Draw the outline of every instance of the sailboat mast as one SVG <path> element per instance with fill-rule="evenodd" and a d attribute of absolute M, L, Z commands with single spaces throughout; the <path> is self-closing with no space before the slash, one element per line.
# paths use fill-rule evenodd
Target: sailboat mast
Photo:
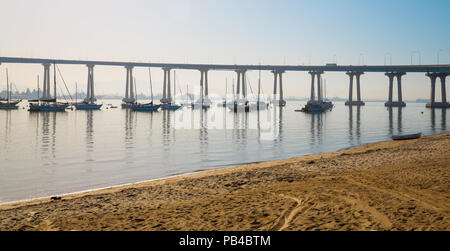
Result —
<path fill-rule="evenodd" d="M 232 90 L 233 92 L 233 98 L 234 100 L 232 101 L 236 101 L 235 88 L 235 79 L 233 78 Z"/>
<path fill-rule="evenodd" d="M 154 100 L 152 88 L 152 80 L 151 73 L 151 69 L 149 66 L 149 73 L 150 85 L 151 97 L 151 101 L 153 105 Z"/>
<path fill-rule="evenodd" d="M 136 105 L 138 102 L 138 96 L 136 84 L 136 79 L 134 76 L 134 83 L 135 95 Z"/>
<path fill-rule="evenodd" d="M 174 91 L 173 104 L 177 103 L 176 102 L 176 71 L 174 71 Z"/>
<path fill-rule="evenodd" d="M 226 86 L 225 99 L 225 104 L 227 101 L 227 97 L 228 87 L 227 89 L 228 84 L 228 80 L 226 77 Z"/>
<path fill-rule="evenodd" d="M 39 104 L 40 96 L 39 98 L 40 94 L 39 81 L 39 75 L 37 75 L 37 101 Z"/>
<path fill-rule="evenodd" d="M 7 84 L 7 95 L 6 99 L 7 97 L 7 101 L 9 104 L 10 99 L 10 95 L 9 84 L 8 69 L 6 69 Z"/>
<path fill-rule="evenodd" d="M 75 94 L 76 98 L 76 104 L 77 102 L 78 96 L 77 83 L 77 81 L 75 84 L 76 90 Z"/>
<path fill-rule="evenodd" d="M 54 62 L 54 98 L 56 103 L 57 98 L 57 94 L 56 83 L 56 65 Z"/>
<path fill-rule="evenodd" d="M 261 83 L 261 65 L 259 71 L 258 87 L 258 91 L 257 104 L 259 110 L 260 99 L 260 95 Z"/>

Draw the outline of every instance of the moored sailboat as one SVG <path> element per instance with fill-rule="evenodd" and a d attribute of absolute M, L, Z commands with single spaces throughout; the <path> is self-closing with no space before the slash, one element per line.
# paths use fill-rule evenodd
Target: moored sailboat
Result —
<path fill-rule="evenodd" d="M 95 103 L 97 100 L 94 94 L 94 84 L 93 67 L 89 67 L 88 79 L 87 88 L 87 97 L 82 102 L 73 104 L 77 110 L 99 110 L 104 105 L 102 104 L 97 104 Z"/>
<path fill-rule="evenodd" d="M 18 107 L 17 105 L 23 100 L 11 100 L 11 92 L 9 82 L 8 71 L 6 68 L 7 84 L 7 91 L 6 98 L 0 100 L 0 109 L 3 110 L 13 110 L 18 109 Z"/>
<path fill-rule="evenodd" d="M 65 112 L 69 104 L 65 103 L 57 102 L 56 87 L 56 66 L 54 63 L 54 97 L 52 98 L 50 94 L 50 64 L 44 65 L 45 69 L 44 74 L 44 89 L 42 98 L 35 101 L 34 100 L 30 100 L 29 110 L 27 111 L 34 112 Z"/>
<path fill-rule="evenodd" d="M 151 70 L 149 67 L 150 90 L 151 94 L 151 102 L 146 104 L 141 104 L 137 103 L 135 104 L 131 107 L 133 111 L 148 112 L 153 112 L 158 111 L 161 106 L 162 105 L 155 105 L 154 102 L 154 98 L 152 88 L 152 81 L 151 74 Z"/>
<path fill-rule="evenodd" d="M 180 109 L 183 106 L 175 104 L 175 101 L 170 98 L 171 103 L 164 104 L 160 107 L 164 110 L 175 111 Z M 175 99 L 176 95 L 176 72 L 174 72 L 174 99 Z M 170 93 L 169 96 L 170 97 Z"/>

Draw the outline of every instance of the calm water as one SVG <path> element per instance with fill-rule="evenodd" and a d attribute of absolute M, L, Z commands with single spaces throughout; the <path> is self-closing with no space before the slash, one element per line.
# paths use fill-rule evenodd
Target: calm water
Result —
<path fill-rule="evenodd" d="M 51 113 L 31 114 L 25 110 L 11 111 L 0 111 L 0 203 L 81 191 L 148 180 L 186 173 L 236 165 L 242 163 L 264 161 L 332 151 L 377 141 L 388 140 L 391 134 L 422 132 L 427 135 L 446 131 L 448 121 L 445 110 L 427 110 L 424 104 L 409 103 L 406 108 L 389 110 L 381 103 L 367 103 L 365 107 L 351 109 L 338 102 L 334 110 L 325 114 L 312 115 L 294 112 L 304 102 L 288 102 L 288 106 L 281 110 L 277 108 L 263 113 L 235 114 L 221 108 L 213 108 L 202 115 L 200 111 L 182 110 L 176 112 L 138 113 L 120 109 L 111 109 L 91 112 L 81 111 L 69 111 L 65 113 Z M 120 104 L 119 100 L 104 102 Z"/>

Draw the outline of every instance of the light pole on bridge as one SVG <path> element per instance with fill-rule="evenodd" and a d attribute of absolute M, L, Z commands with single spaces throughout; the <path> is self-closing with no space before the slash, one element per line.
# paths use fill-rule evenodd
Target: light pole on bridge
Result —
<path fill-rule="evenodd" d="M 362 63 L 364 66 L 364 55 L 365 54 L 361 53 L 359 55 L 358 62 L 360 66 L 361 64 L 361 57 L 362 59 Z"/>
<path fill-rule="evenodd" d="M 411 54 L 411 65 L 413 65 L 413 59 L 415 54 L 417 54 L 419 58 L 419 65 L 421 65 L 421 52 L 417 50 L 418 51 L 412 51 Z"/>
<path fill-rule="evenodd" d="M 444 51 L 443 49 L 439 49 L 439 51 L 437 53 L 437 65 L 441 64 L 440 63 L 440 53 Z"/>
<path fill-rule="evenodd" d="M 386 61 L 387 63 L 386 57 L 389 56 L 390 60 L 390 65 L 392 65 L 392 54 L 390 53 L 385 53 L 384 58 L 384 64 L 386 67 Z"/>

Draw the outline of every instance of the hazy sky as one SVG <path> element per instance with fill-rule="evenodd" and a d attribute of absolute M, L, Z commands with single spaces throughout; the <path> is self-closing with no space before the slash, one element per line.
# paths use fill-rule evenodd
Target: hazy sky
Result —
<path fill-rule="evenodd" d="M 0 56 L 133 61 L 241 64 L 307 64 L 322 65 L 337 60 L 337 64 L 352 64 L 383 65 L 386 53 L 392 54 L 392 64 L 410 64 L 412 59 L 414 64 L 419 64 L 419 52 L 422 64 L 436 64 L 438 53 L 441 63 L 450 63 L 450 0 L 417 0 L 317 0 L 313 1 L 293 0 L 155 0 L 0 0 Z M 95 67 L 96 94 L 124 93 L 126 69 L 117 67 Z M 2 64 L 0 68 L 0 89 L 5 89 L 5 68 L 9 69 L 10 80 L 20 88 L 35 88 L 37 74 L 43 74 L 43 66 Z M 388 79 L 381 73 L 369 73 L 362 78 L 362 97 L 387 99 Z M 310 91 L 310 76 L 306 73 L 290 72 L 284 75 L 285 92 L 289 96 L 306 97 Z M 405 78 L 404 99 L 427 98 L 429 91 L 429 80 L 422 74 L 410 74 Z M 326 73 L 328 96 L 346 97 L 348 92 L 348 76 L 342 73 Z M 88 68 L 81 66 L 60 66 L 69 88 L 74 90 L 76 82 L 85 89 Z M 230 85 L 236 74 L 232 72 L 209 72 L 211 92 L 223 93 L 226 77 Z M 177 71 L 177 82 L 182 85 L 199 85 L 200 74 L 196 71 Z M 148 93 L 148 69 L 135 69 L 139 92 Z M 161 92 L 163 73 L 160 69 L 153 69 L 153 76 L 155 92 Z M 267 72 L 263 74 L 264 93 L 272 92 L 273 79 L 271 74 Z M 258 72 L 249 72 L 249 80 L 255 90 Z"/>

